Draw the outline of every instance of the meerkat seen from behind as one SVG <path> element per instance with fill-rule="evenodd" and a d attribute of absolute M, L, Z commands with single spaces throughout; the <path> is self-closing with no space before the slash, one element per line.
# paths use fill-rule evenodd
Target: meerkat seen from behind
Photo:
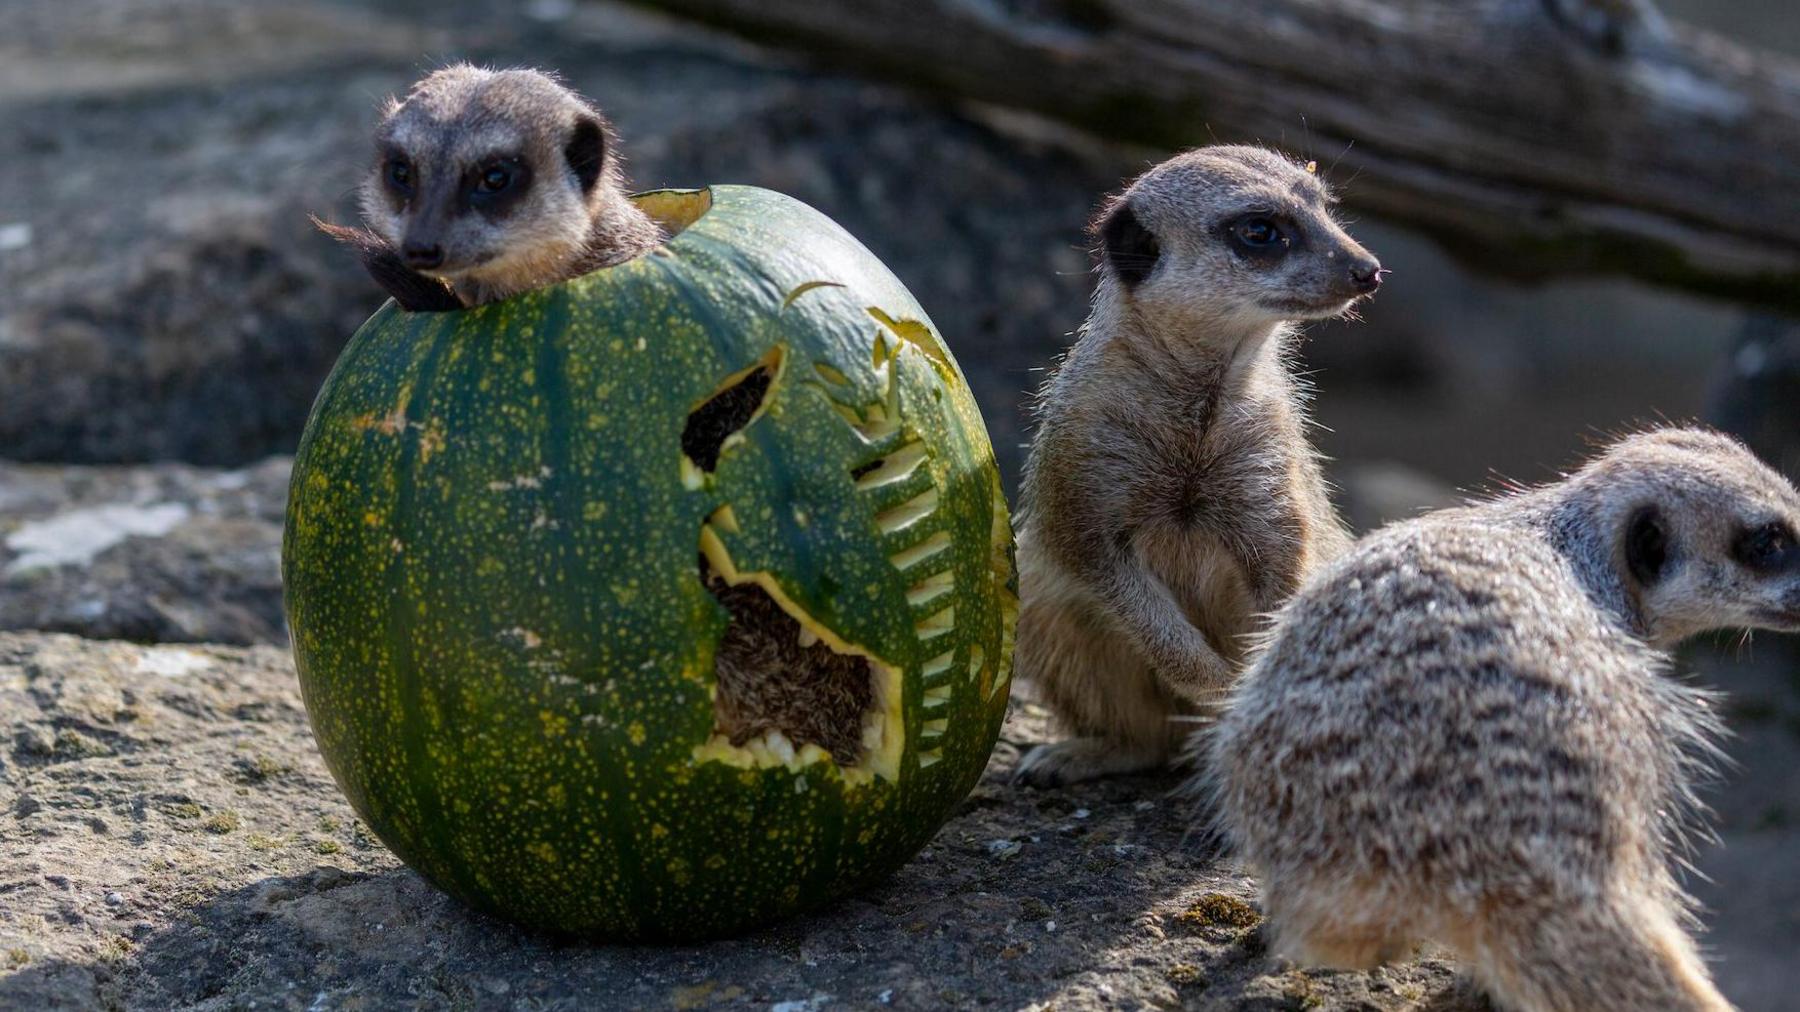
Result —
<path fill-rule="evenodd" d="M 1321 573 L 1291 601 L 1215 728 L 1194 738 L 1207 763 L 1195 786 L 1215 794 L 1226 836 L 1260 874 L 1274 948 L 1307 963 L 1359 968 L 1404 954 L 1421 939 L 1450 945 L 1501 1007 L 1514 1012 L 1725 1008 L 1690 937 L 1689 904 L 1670 869 L 1695 819 L 1694 783 L 1709 768 L 1719 727 L 1708 696 L 1671 676 L 1669 648 L 1697 632 L 1734 628 L 1800 631 L 1800 493 L 1736 442 L 1707 431 L 1670 429 L 1625 438 L 1560 483 L 1384 528 Z"/>
<path fill-rule="evenodd" d="M 1333 220 L 1331 194 L 1311 168 L 1257 147 L 1222 146 L 1187 152 L 1150 169 L 1106 205 L 1096 223 L 1099 279 L 1090 318 L 1039 399 L 1039 427 L 1026 467 L 1019 549 L 1021 597 L 1016 671 L 1036 682 L 1055 714 L 1079 737 L 1035 748 L 1019 765 L 1022 782 L 1047 785 L 1152 768 L 1168 762 L 1190 728 L 1178 718 L 1216 708 L 1243 660 L 1244 637 L 1296 589 L 1307 572 L 1349 544 L 1306 434 L 1302 391 L 1289 366 L 1295 322 L 1340 316 L 1381 283 L 1380 263 Z"/>
<path fill-rule="evenodd" d="M 656 247 L 664 239 L 658 226 L 627 198 L 611 126 L 595 107 L 545 73 L 530 69 L 491 70 L 460 64 L 440 69 L 415 84 L 403 100 L 391 101 L 376 132 L 377 160 L 361 191 L 365 229 L 317 223 L 329 234 L 357 251 L 374 278 L 405 309 L 439 311 L 484 304 L 628 260 Z"/>

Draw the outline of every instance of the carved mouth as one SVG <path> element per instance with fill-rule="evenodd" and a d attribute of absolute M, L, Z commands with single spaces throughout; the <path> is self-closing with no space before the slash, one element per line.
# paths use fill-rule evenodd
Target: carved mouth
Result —
<path fill-rule="evenodd" d="M 787 767 L 792 771 L 814 763 L 835 762 L 847 783 L 864 783 L 876 777 L 897 781 L 904 740 L 901 670 L 865 648 L 845 640 L 785 594 L 770 573 L 738 571 L 718 532 L 732 530 L 738 522 L 726 505 L 701 526 L 701 576 L 712 596 L 732 614 L 715 656 L 714 726 L 712 735 L 694 749 L 694 759 L 747 768 Z"/>

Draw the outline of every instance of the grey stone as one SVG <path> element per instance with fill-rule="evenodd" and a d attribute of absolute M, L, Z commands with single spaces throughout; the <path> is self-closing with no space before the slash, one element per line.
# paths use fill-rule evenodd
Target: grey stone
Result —
<path fill-rule="evenodd" d="M 1187 804 L 1138 805 L 1174 786 L 1169 777 L 1111 781 L 1043 794 L 1005 784 L 1020 748 L 1048 734 L 1043 708 L 1018 698 L 987 776 L 921 857 L 859 896 L 742 938 L 703 945 L 648 947 L 568 944 L 472 913 L 399 864 L 353 816 L 315 751 L 286 651 L 268 647 L 144 646 L 36 633 L 0 633 L 0 741 L 15 741 L 38 729 L 76 727 L 107 746 L 104 754 L 5 753 L 1 789 L 36 798 L 37 809 L 0 806 L 0 1008 L 495 1008 L 801 1007 L 1102 1006 L 1291 1007 L 1397 1009 L 1432 1000 L 1467 1008 L 1448 962 L 1428 956 L 1372 975 L 1291 971 L 1267 957 L 1255 929 L 1216 923 L 1189 911 L 1207 893 L 1251 903 L 1253 883 L 1195 843 Z M 93 833 L 85 820 L 95 813 L 142 828 L 141 837 Z M 1081 837 L 1051 831 L 1077 809 L 1088 812 Z M 274 774 L 248 781 L 239 772 L 245 759 Z M 996 861 L 989 842 L 1014 841 L 1013 856 Z"/>
<path fill-rule="evenodd" d="M 286 642 L 281 602 L 279 552 L 290 460 L 275 458 L 242 470 L 214 470 L 179 464 L 103 467 L 0 464 L 0 629 L 62 630 L 100 638 L 247 644 Z"/>

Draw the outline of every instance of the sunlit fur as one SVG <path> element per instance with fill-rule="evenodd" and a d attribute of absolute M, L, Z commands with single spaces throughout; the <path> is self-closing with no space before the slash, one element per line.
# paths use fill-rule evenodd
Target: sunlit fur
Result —
<path fill-rule="evenodd" d="M 460 64 L 436 71 L 416 84 L 402 100 L 391 101 L 376 134 L 377 161 L 362 189 L 362 208 L 367 226 L 396 251 L 426 230 L 444 252 L 444 263 L 423 272 L 448 282 L 465 305 L 481 304 L 563 280 L 638 255 L 661 241 L 656 225 L 627 200 L 610 127 L 592 106 L 548 75 L 532 69 L 491 70 Z M 519 156 L 531 170 L 531 180 L 523 197 L 500 214 L 483 213 L 466 200 L 464 181 L 486 161 L 498 155 Z M 599 129 L 606 153 L 597 182 L 586 190 L 565 153 L 579 122 Z M 403 155 L 414 174 L 410 195 L 396 191 L 383 180 L 388 154 Z"/>
<path fill-rule="evenodd" d="M 1075 738 L 1034 749 L 1019 766 L 1022 781 L 1046 785 L 1155 767 L 1168 761 L 1189 728 L 1179 718 L 1216 709 L 1244 659 L 1244 640 L 1312 571 L 1349 543 L 1305 433 L 1304 392 L 1289 367 L 1292 321 L 1342 314 L 1358 296 L 1348 279 L 1352 267 L 1378 280 L 1374 259 L 1331 220 L 1329 191 L 1313 173 L 1274 152 L 1248 147 L 1215 147 L 1182 154 L 1147 171 L 1103 209 L 1095 230 L 1102 247 L 1091 316 L 1039 400 L 1039 429 L 1026 467 L 1019 548 L 1021 602 L 1016 663 Z M 1280 213 L 1294 223 L 1298 242 L 1276 263 L 1245 258 L 1225 238 L 1227 224 L 1251 212 Z M 1105 249 L 1113 217 L 1128 208 L 1159 247 L 1152 264 L 1128 250 Z"/>
<path fill-rule="evenodd" d="M 1726 1009 L 1691 941 L 1687 900 L 1670 870 L 1699 820 L 1692 787 L 1714 762 L 1719 728 L 1710 697 L 1673 677 L 1667 649 L 1695 632 L 1732 627 L 1800 628 L 1800 552 L 1759 570 L 1734 561 L 1732 546 L 1743 531 L 1772 523 L 1800 528 L 1800 493 L 1736 442 L 1709 431 L 1666 429 L 1627 437 L 1561 482 L 1384 528 L 1316 575 L 1287 607 L 1214 728 L 1196 735 L 1191 746 L 1206 762 L 1193 787 L 1214 796 L 1225 835 L 1260 876 L 1274 949 L 1306 963 L 1359 968 L 1404 955 L 1421 939 L 1447 944 L 1504 1010 Z M 1661 524 L 1660 566 L 1644 565 L 1630 532 L 1645 515 Z"/>

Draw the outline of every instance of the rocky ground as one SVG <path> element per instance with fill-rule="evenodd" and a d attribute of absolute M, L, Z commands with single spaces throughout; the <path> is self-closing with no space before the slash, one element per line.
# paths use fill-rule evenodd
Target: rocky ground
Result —
<path fill-rule="evenodd" d="M 1044 792 L 1009 788 L 1005 780 L 1022 749 L 1051 735 L 1045 713 L 1022 685 L 987 777 L 925 854 L 873 893 L 743 940 L 680 949 L 560 945 L 465 911 L 398 864 L 355 820 L 314 751 L 280 629 L 277 554 L 287 461 L 279 457 L 249 470 L 219 471 L 180 465 L 86 467 L 0 466 L 0 616 L 11 627 L 55 626 L 87 636 L 0 632 L 0 1007 L 231 1008 L 273 1004 L 314 1009 L 409 1007 L 577 1008 L 607 1001 L 629 1007 L 939 1007 L 944 1005 L 1247 1008 L 1482 1008 L 1432 955 L 1371 975 L 1292 972 L 1260 950 L 1252 881 L 1196 838 L 1172 778 L 1137 778 Z M 1800 810 L 1800 700 L 1792 655 L 1775 642 L 1746 663 L 1719 649 L 1693 652 L 1706 680 L 1729 691 L 1737 767 L 1714 797 L 1726 842 L 1700 855 L 1711 947 L 1725 988 L 1747 1008 L 1782 1008 L 1800 901 L 1793 818 Z M 1438 501 L 1443 489 L 1410 472 L 1385 467 L 1345 469 L 1350 513 L 1375 523 Z M 265 645 L 244 649 L 180 641 L 226 638 Z M 160 643 L 132 644 L 102 638 L 125 634 Z"/>
<path fill-rule="evenodd" d="M 1372 975 L 1292 972 L 1262 951 L 1250 880 L 1190 839 L 1183 806 L 1167 797 L 1171 780 L 1128 780 L 1045 794 L 1005 786 L 1020 746 L 1045 737 L 1042 708 L 1019 701 L 986 778 L 925 853 L 882 886 L 832 908 L 741 940 L 696 947 L 639 948 L 558 944 L 468 912 L 397 863 L 350 813 L 315 753 L 286 652 L 277 649 L 125 644 L 35 633 L 0 635 L 0 706 L 6 739 L 0 811 L 0 1007 L 240 1008 L 708 1008 L 1185 1006 L 1259 1009 L 1471 1007 L 1447 963 L 1430 957 Z"/>
<path fill-rule="evenodd" d="M 431 1008 L 1027 1006 L 1323 1008 L 1479 1007 L 1431 954 L 1376 975 L 1290 972 L 1261 951 L 1250 881 L 1196 841 L 1166 779 L 1136 779 L 1041 793 L 1004 786 L 1020 748 L 1051 733 L 1024 689 L 986 779 L 922 857 L 866 896 L 743 940 L 682 949 L 562 945 L 468 913 L 401 867 L 356 823 L 313 751 L 283 643 L 278 556 L 289 453 L 325 369 L 377 297 L 357 267 L 304 223 L 308 210 L 348 220 L 374 102 L 446 56 L 555 66 L 615 115 L 640 183 L 756 182 L 823 207 L 897 269 L 951 340 L 983 406 L 1005 472 L 1016 478 L 1030 390 L 1082 318 L 1088 284 L 1081 226 L 1095 197 L 1150 157 L 996 110 L 946 105 L 608 3 L 477 4 L 471 0 L 61 0 L 8 10 L 0 48 L 0 400 L 0 631 L 0 697 L 0 1008 Z M 1599 284 L 1525 293 L 1480 286 L 1418 239 L 1357 224 L 1399 274 L 1360 327 L 1320 328 L 1307 354 L 1324 375 L 1319 410 L 1347 515 L 1361 528 L 1448 500 L 1445 487 L 1567 460 L 1581 434 L 1634 417 L 1695 414 L 1708 406 L 1792 464 L 1800 332 L 1772 320 L 1745 329 L 1732 311 Z M 1728 695 L 1736 767 L 1713 796 L 1725 842 L 1700 853 L 1708 939 L 1724 990 L 1748 1010 L 1790 1004 L 1800 906 L 1800 664 L 1790 643 L 1761 639 L 1754 651 L 1696 648 L 1689 661 Z"/>

